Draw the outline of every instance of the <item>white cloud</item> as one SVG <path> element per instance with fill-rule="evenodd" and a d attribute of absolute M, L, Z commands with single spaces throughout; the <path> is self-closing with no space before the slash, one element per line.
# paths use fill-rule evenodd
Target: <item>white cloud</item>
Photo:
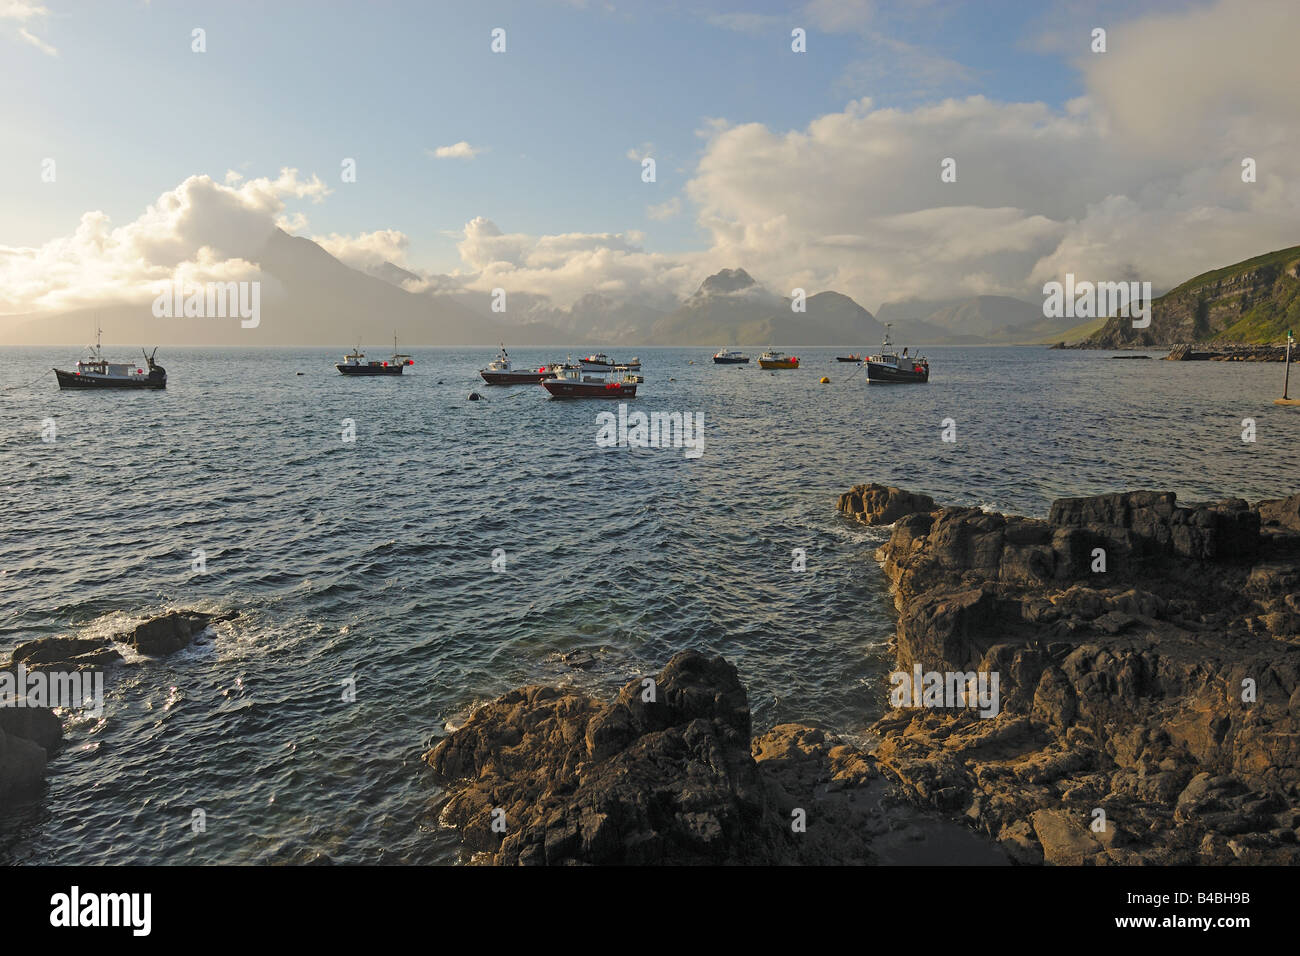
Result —
<path fill-rule="evenodd" d="M 58 52 L 56 48 L 37 37 L 31 33 L 25 28 L 19 28 L 18 35 L 26 42 L 46 54 L 52 56 L 57 56 Z"/>
<path fill-rule="evenodd" d="M 257 269 L 249 263 L 275 228 L 275 220 L 284 212 L 286 198 L 319 201 L 329 191 L 318 178 L 303 179 L 295 169 L 283 169 L 274 180 L 266 177 L 249 180 L 236 188 L 202 176 L 192 176 L 157 199 L 134 221 L 113 229 L 106 214 L 99 211 L 86 212 L 72 234 L 33 248 L 0 247 L 0 314 L 65 310 L 84 306 L 143 301 L 153 297 L 160 283 L 180 277 L 201 281 L 248 277 Z"/>
<path fill-rule="evenodd" d="M 1287 41 L 1300 33 L 1300 9 L 1283 0 L 1225 0 L 1181 16 L 1160 15 L 1110 27 L 1110 53 L 1083 60 L 1087 93 L 1058 111 L 1040 103 L 1001 103 L 977 95 L 906 109 L 880 109 L 864 99 L 792 131 L 715 123 L 687 192 L 712 236 L 712 258 L 773 279 L 796 275 L 813 288 L 837 288 L 873 308 L 883 300 L 993 292 L 1036 298 L 1043 281 L 1064 273 L 1149 279 L 1160 290 L 1202 271 L 1300 241 L 1300 103 L 1292 92 L 1300 85 L 1300 64 Z M 1258 160 L 1259 182 L 1241 183 L 1240 162 L 1245 155 Z M 957 159 L 957 182 L 940 183 L 939 162 L 945 157 Z"/>
<path fill-rule="evenodd" d="M 0 21 L 11 21 L 22 24 L 45 19 L 50 13 L 47 7 L 25 0 L 0 0 Z M 16 28 L 16 36 L 25 42 L 50 56 L 57 56 L 58 52 L 56 48 L 30 31 L 25 25 Z"/>
<path fill-rule="evenodd" d="M 472 159 L 484 151 L 482 147 L 474 147 L 464 140 L 451 145 L 438 147 L 434 150 L 426 150 L 426 154 L 433 158 L 442 159 L 454 158 L 459 159 Z"/>
<path fill-rule="evenodd" d="M 466 224 L 462 240 L 457 247 L 466 270 L 457 274 L 464 288 L 485 292 L 497 287 L 542 298 L 561 308 L 593 290 L 616 296 L 654 300 L 688 291 L 700 280 L 693 256 L 675 257 L 647 252 L 640 246 L 644 237 L 638 232 L 586 234 L 576 233 L 536 236 L 518 233 L 506 234 L 492 221 L 480 216 Z"/>
<path fill-rule="evenodd" d="M 7 19 L 22 22 L 34 19 L 42 19 L 48 16 L 50 12 L 47 8 L 41 5 L 20 0 L 0 0 L 0 19 Z"/>
<path fill-rule="evenodd" d="M 664 221 L 675 217 L 682 212 L 682 203 L 680 197 L 674 197 L 662 203 L 649 205 L 646 210 L 647 216 L 653 220 Z"/>
<path fill-rule="evenodd" d="M 353 236 L 334 234 L 323 236 L 312 235 L 311 239 L 347 265 L 364 270 L 388 262 L 405 267 L 409 238 L 399 230 L 385 229 Z"/>

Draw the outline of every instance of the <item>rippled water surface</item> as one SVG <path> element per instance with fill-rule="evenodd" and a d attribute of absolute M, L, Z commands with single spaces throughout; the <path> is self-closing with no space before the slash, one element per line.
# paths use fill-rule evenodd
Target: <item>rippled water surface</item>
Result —
<path fill-rule="evenodd" d="M 401 379 L 343 379 L 325 350 L 159 350 L 170 379 L 165 393 L 60 393 L 51 374 L 27 387 L 41 369 L 75 360 L 65 349 L 0 349 L 0 396 L 0 655 L 36 635 L 113 633 L 140 616 L 176 606 L 243 612 L 204 641 L 165 660 L 132 659 L 110 671 L 105 717 L 65 716 L 66 748 L 51 762 L 45 791 L 0 818 L 0 862 L 294 862 L 322 852 L 341 862 L 454 862 L 457 842 L 428 813 L 438 794 L 418 759 L 430 738 L 480 703 L 523 683 L 566 680 L 605 694 L 687 646 L 726 655 L 743 674 L 759 728 L 802 719 L 854 734 L 879 714 L 885 695 L 892 610 L 872 549 L 883 536 L 838 517 L 835 497 L 854 483 L 876 480 L 930 493 L 941 501 L 1043 515 L 1053 497 L 1138 488 L 1172 489 L 1185 499 L 1277 496 L 1300 490 L 1300 410 L 1275 407 L 1281 366 L 1110 360 L 1105 354 L 1022 349 L 934 348 L 929 386 L 869 386 L 830 350 L 802 350 L 803 369 L 777 373 L 708 363 L 709 350 L 641 349 L 645 370 L 636 409 L 704 413 L 705 454 L 596 447 L 598 403 L 550 401 L 539 386 L 492 390 L 475 381 L 489 351 L 423 350 Z M 559 659 L 573 649 L 592 652 L 596 666 L 577 672 Z M 518 350 L 519 365 L 557 358 L 555 351 Z M 207 812 L 207 833 L 190 832 L 193 809 Z M 942 419 L 954 419 L 957 443 L 940 441 Z M 1257 442 L 1242 442 L 1242 419 L 1256 420 Z M 343 419 L 356 422 L 356 443 L 340 441 Z M 806 550 L 807 571 L 791 571 L 793 549 Z M 356 677 L 357 702 L 342 701 L 343 682 Z M 206 553 L 207 574 L 191 573 L 194 551 Z M 41 442 L 44 420 L 55 420 L 57 441 Z M 492 572 L 494 550 L 505 549 L 505 571 Z"/>

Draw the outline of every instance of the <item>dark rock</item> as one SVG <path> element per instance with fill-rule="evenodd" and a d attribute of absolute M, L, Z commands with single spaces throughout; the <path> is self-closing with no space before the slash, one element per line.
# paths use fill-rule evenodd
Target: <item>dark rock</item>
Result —
<path fill-rule="evenodd" d="M 785 833 L 766 802 L 766 790 L 750 752 L 748 701 L 734 669 L 723 660 L 685 651 L 675 656 L 650 685 L 635 679 L 621 691 L 616 703 L 606 705 L 571 691 L 534 686 L 512 692 L 476 712 L 462 728 L 437 744 L 425 757 L 438 776 L 456 789 L 442 812 L 442 819 L 460 828 L 467 850 L 486 852 L 492 862 L 502 864 L 772 862 Z"/>
<path fill-rule="evenodd" d="M 633 863 L 771 863 L 796 864 L 929 863 L 1005 864 L 1007 856 L 987 839 L 911 806 L 869 755 L 830 733 L 801 724 L 782 724 L 749 743 L 750 719 L 745 693 L 733 668 L 723 660 L 686 651 L 674 657 L 655 680 L 655 701 L 647 700 L 644 681 L 631 681 L 609 705 L 561 688 L 529 687 L 513 691 L 478 711 L 465 726 L 437 744 L 424 758 L 451 791 L 439 819 L 458 828 L 475 861 L 502 864 Z"/>
<path fill-rule="evenodd" d="M 901 517 L 919 512 L 929 512 L 935 509 L 934 500 L 928 496 L 903 491 L 897 488 L 873 483 L 855 487 L 840 497 L 837 509 L 856 520 L 869 525 L 891 525 Z"/>
<path fill-rule="evenodd" d="M 173 611 L 150 619 L 138 625 L 129 632 L 118 635 L 118 639 L 135 647 L 140 653 L 151 656 L 165 656 L 187 647 L 195 637 L 212 624 L 232 619 L 237 616 L 237 612 L 221 615 L 192 611 Z"/>
<path fill-rule="evenodd" d="M 0 801 L 26 794 L 38 788 L 44 778 L 47 756 L 45 749 L 29 739 L 12 735 L 0 729 Z"/>
<path fill-rule="evenodd" d="M 1300 495 L 1250 506 L 1238 499 L 1182 506 L 1171 493 L 1146 491 L 1057 500 L 1046 521 L 949 507 L 901 518 L 877 555 L 895 588 L 898 666 L 921 662 L 926 670 L 995 672 L 1000 676 L 1001 713 L 984 721 L 968 711 L 891 711 L 871 728 L 882 740 L 873 755 L 919 804 L 943 808 L 999 839 L 1014 859 L 1055 863 L 1300 863 L 1300 846 L 1272 835 L 1274 830 L 1296 831 L 1292 821 L 1277 818 L 1300 791 L 1300 539 L 1294 530 Z M 1124 827 L 1093 832 L 1088 823 L 1099 806 Z M 1094 561 L 1097 547 L 1105 553 L 1104 571 Z"/>
<path fill-rule="evenodd" d="M 570 667 L 582 670 L 587 670 L 595 666 L 596 660 L 594 656 L 588 652 L 584 651 L 573 651 L 561 655 L 561 661 Z"/>
<path fill-rule="evenodd" d="M 83 638 L 52 636 L 39 638 L 20 644 L 11 655 L 12 664 L 21 663 L 29 670 L 47 670 L 74 671 L 100 668 L 122 660 L 121 655 L 111 647 L 111 641 L 107 638 Z"/>
<path fill-rule="evenodd" d="M 58 750 L 62 742 L 62 723 L 49 707 L 0 707 L 0 732 L 29 740 L 51 754 Z"/>
<path fill-rule="evenodd" d="M 1256 506 L 1262 523 L 1269 527 L 1277 527 L 1300 532 L 1300 493 L 1286 498 L 1260 501 Z"/>

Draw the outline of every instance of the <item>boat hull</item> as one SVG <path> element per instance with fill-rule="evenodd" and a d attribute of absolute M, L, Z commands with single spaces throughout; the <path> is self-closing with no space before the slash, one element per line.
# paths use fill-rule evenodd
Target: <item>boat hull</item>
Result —
<path fill-rule="evenodd" d="M 546 380 L 541 383 L 554 398 L 571 399 L 614 399 L 635 398 L 637 385 L 633 384 L 608 386 L 600 383 L 586 383 Z"/>
<path fill-rule="evenodd" d="M 92 375 L 86 375 L 55 369 L 60 389 L 65 390 L 161 390 L 166 388 L 166 374 L 158 376 L 152 374 L 148 377 L 135 379 L 103 377 Z"/>
<path fill-rule="evenodd" d="M 797 369 L 799 366 L 797 362 L 783 361 L 768 361 L 760 359 L 759 362 L 760 368 L 769 370 L 790 369 Z"/>
<path fill-rule="evenodd" d="M 539 384 L 545 380 L 554 377 L 554 373 L 528 372 L 493 372 L 481 370 L 480 375 L 488 385 L 501 386 L 532 384 Z"/>
<path fill-rule="evenodd" d="M 348 365 L 340 363 L 335 365 L 340 373 L 346 375 L 363 376 L 386 375 L 402 375 L 405 365 L 364 365 Z"/>
<path fill-rule="evenodd" d="M 748 357 L 738 358 L 730 358 L 714 356 L 713 361 L 716 364 L 748 364 L 750 360 Z"/>
<path fill-rule="evenodd" d="M 919 372 L 909 369 L 902 369 L 889 365 L 867 361 L 866 366 L 868 382 L 876 384 L 918 384 L 928 382 L 929 370 L 925 367 Z"/>
<path fill-rule="evenodd" d="M 852 356 L 837 356 L 836 358 L 837 362 L 846 363 L 861 363 L 862 360 L 858 357 Z"/>

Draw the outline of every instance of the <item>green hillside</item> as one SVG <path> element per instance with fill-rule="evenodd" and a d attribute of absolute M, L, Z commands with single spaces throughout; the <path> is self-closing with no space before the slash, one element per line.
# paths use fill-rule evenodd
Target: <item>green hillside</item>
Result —
<path fill-rule="evenodd" d="M 1159 346 L 1204 342 L 1250 344 L 1274 344 L 1284 342 L 1288 329 L 1300 328 L 1300 245 L 1261 255 L 1195 276 L 1153 301 L 1150 327 L 1134 330 L 1131 319 L 1114 316 L 1085 343 L 1090 347 Z"/>

